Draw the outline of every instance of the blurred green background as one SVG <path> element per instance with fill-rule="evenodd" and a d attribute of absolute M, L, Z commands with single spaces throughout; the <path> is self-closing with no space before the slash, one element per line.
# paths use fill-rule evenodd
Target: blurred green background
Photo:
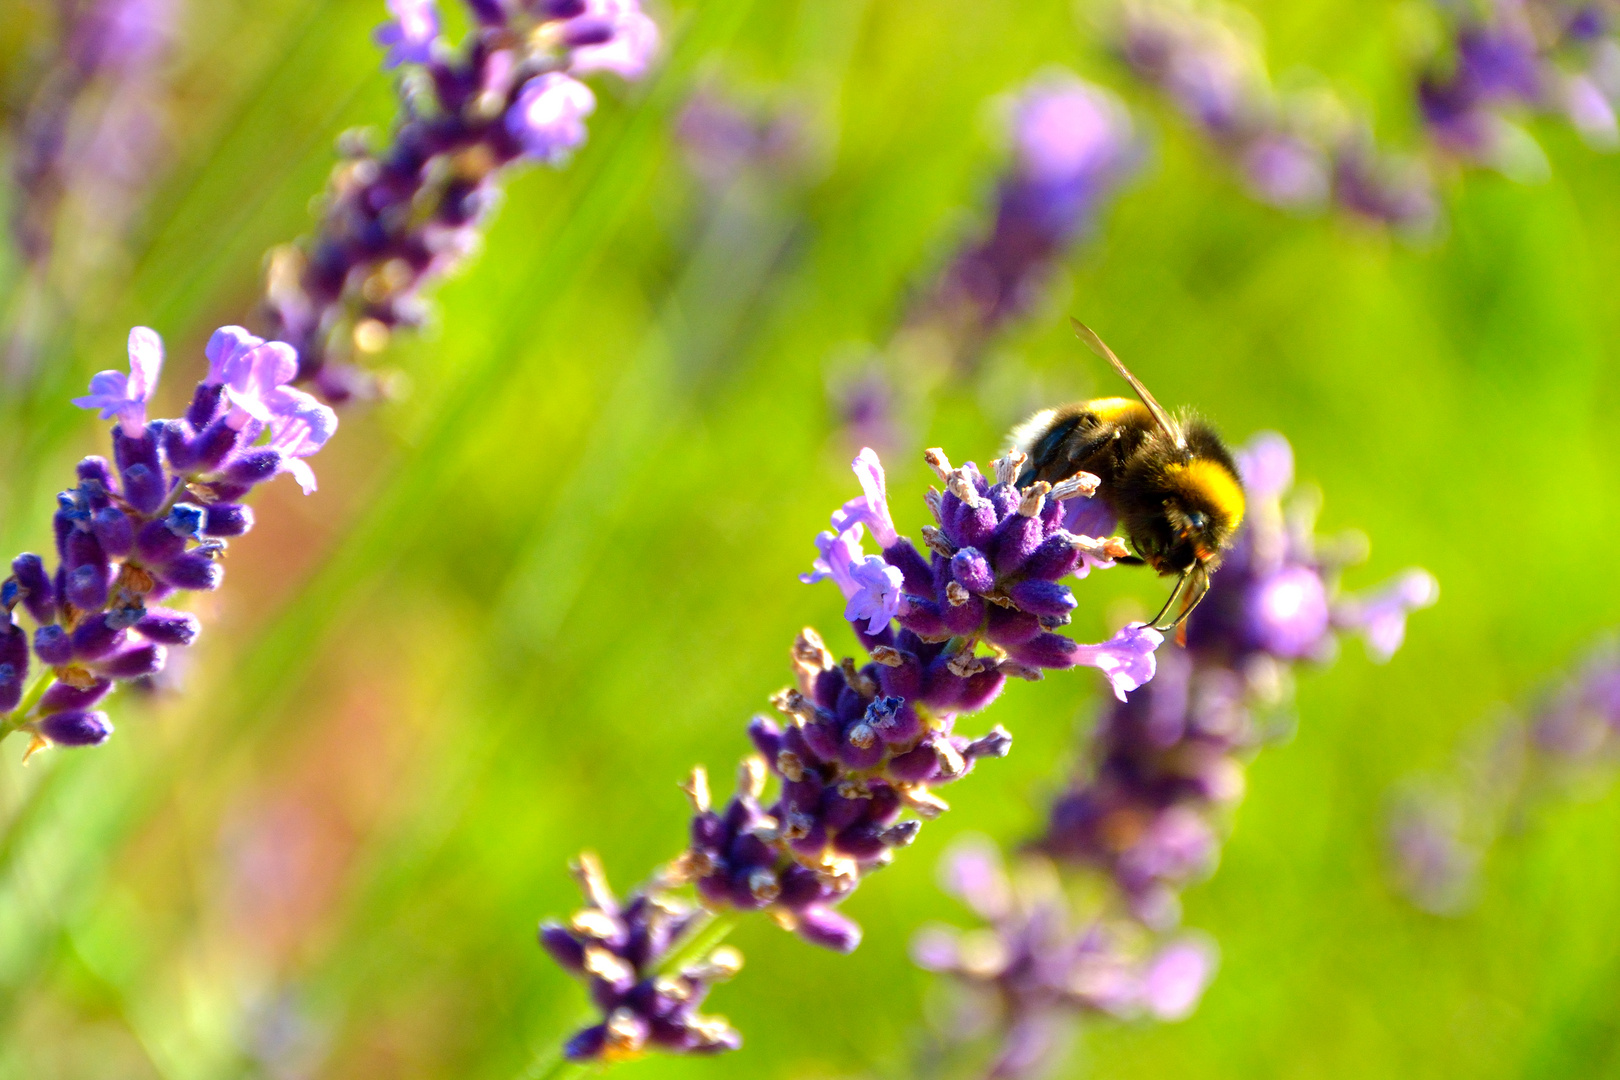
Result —
<path fill-rule="evenodd" d="M 435 325 L 387 355 L 411 383 L 400 402 L 347 412 L 308 500 L 283 481 L 267 489 L 173 695 L 116 701 L 117 737 L 97 752 L 47 752 L 22 769 L 20 739 L 0 752 L 0 1075 L 8 1078 L 513 1077 L 576 1024 L 582 996 L 532 943 L 535 920 L 577 904 L 564 862 L 590 846 L 625 888 L 682 845 L 686 806 L 674 783 L 703 761 L 722 788 L 803 624 L 851 648 L 833 589 L 798 585 L 816 531 L 855 488 L 826 398 L 829 364 L 887 343 L 909 301 L 983 216 L 1002 150 L 991 100 L 1055 63 L 1122 90 L 1154 138 L 1148 166 L 1054 283 L 1046 306 L 996 346 L 979 376 L 946 386 L 889 471 L 902 530 L 925 521 L 923 447 L 985 462 L 1022 409 L 1109 385 L 1062 325 L 1071 309 L 1095 325 L 1165 401 L 1196 403 L 1234 440 L 1273 427 L 1294 440 L 1300 474 L 1325 490 L 1324 529 L 1364 528 L 1373 556 L 1347 583 L 1359 588 L 1416 562 L 1441 579 L 1441 605 L 1414 617 L 1403 652 L 1376 668 L 1355 649 L 1299 680 L 1297 738 L 1260 755 L 1217 876 L 1187 894 L 1186 921 L 1219 940 L 1223 966 L 1197 1014 L 1176 1026 L 1092 1026 L 1068 1076 L 1547 1077 L 1620 1075 L 1620 796 L 1551 806 L 1498 852 L 1479 908 L 1456 921 L 1421 915 L 1390 892 L 1381 864 L 1389 787 L 1414 771 L 1446 769 L 1461 733 L 1563 669 L 1616 614 L 1613 541 L 1619 529 L 1620 160 L 1591 153 L 1562 125 L 1538 126 L 1554 175 L 1532 188 L 1479 172 L 1447 181 L 1447 229 L 1418 249 L 1330 218 L 1296 218 L 1254 205 L 1184 126 L 1135 90 L 1098 44 L 1090 10 L 1059 0 L 671 0 L 665 64 L 645 86 L 604 92 L 589 144 L 568 169 L 516 175 L 480 256 L 442 290 Z M 339 131 L 390 117 L 392 90 L 368 34 L 384 13 L 375 0 L 191 0 L 174 64 L 172 147 L 129 252 L 76 312 L 35 392 L 5 402 L 4 550 L 46 545 L 52 494 L 105 432 L 64 401 L 96 369 L 119 365 L 129 325 L 150 324 L 168 341 L 170 395 L 199 373 L 208 332 L 253 310 L 265 249 L 305 231 Z M 909 934 L 926 919 L 968 920 L 933 884 L 939 849 L 966 829 L 1014 842 L 1032 830 L 1097 703 L 1101 679 L 1083 670 L 1011 687 L 990 717 L 1015 733 L 1014 752 L 951 791 L 952 811 L 846 905 L 867 931 L 853 957 L 824 954 L 757 920 L 735 934 L 749 967 L 710 1001 L 745 1033 L 743 1051 L 718 1060 L 649 1059 L 621 1067 L 625 1078 L 906 1076 L 931 984 L 905 960 Z M 1405 5 L 1373 0 L 1251 0 L 1276 71 L 1320 70 L 1397 141 L 1412 137 Z M 811 151 L 797 179 L 746 178 L 719 192 L 694 182 L 671 137 L 672 118 L 701 84 L 798 115 Z M 1160 598 L 1159 583 L 1122 570 L 1081 585 L 1076 636 L 1097 641 L 1119 604 Z M 30 5 L 3 0 L 4 47 L 15 61 Z"/>

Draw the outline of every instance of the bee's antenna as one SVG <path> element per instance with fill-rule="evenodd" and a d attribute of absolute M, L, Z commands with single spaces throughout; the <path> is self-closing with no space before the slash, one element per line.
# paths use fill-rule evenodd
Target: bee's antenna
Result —
<path fill-rule="evenodd" d="M 1184 433 L 1152 395 L 1095 332 L 1071 315 L 1071 324 L 1077 336 L 1100 357 L 1108 361 L 1113 367 L 1133 388 L 1160 427 L 1169 435 L 1179 449 L 1185 449 L 1186 441 Z"/>

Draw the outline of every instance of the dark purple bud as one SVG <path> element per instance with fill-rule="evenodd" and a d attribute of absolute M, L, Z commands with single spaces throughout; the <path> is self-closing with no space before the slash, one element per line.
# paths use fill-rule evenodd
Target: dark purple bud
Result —
<path fill-rule="evenodd" d="M 998 578 L 1019 572 L 1044 540 L 1043 527 L 1037 518 L 1012 513 L 1005 517 L 997 528 L 990 546 L 993 565 Z"/>
<path fill-rule="evenodd" d="M 927 595 L 934 591 L 933 573 L 928 562 L 909 540 L 902 539 L 883 550 L 884 560 L 894 567 L 901 570 L 903 577 L 903 587 L 906 592 Z"/>
<path fill-rule="evenodd" d="M 137 461 L 122 472 L 125 499 L 133 508 L 142 513 L 151 513 L 161 505 L 167 493 L 165 481 L 162 471 Z"/>
<path fill-rule="evenodd" d="M 52 714 L 38 721 L 37 729 L 41 735 L 55 745 L 73 747 L 96 746 L 106 741 L 113 729 L 105 713 L 97 711 L 70 711 Z"/>
<path fill-rule="evenodd" d="M 266 481 L 274 477 L 281 464 L 280 453 L 269 448 L 247 452 L 231 461 L 225 470 L 225 477 L 230 483 L 252 486 Z"/>
<path fill-rule="evenodd" d="M 1041 633 L 1041 626 L 1036 615 L 1017 610 L 1004 608 L 992 604 L 989 608 L 986 635 L 991 642 L 1002 647 L 1021 645 L 1033 639 Z"/>
<path fill-rule="evenodd" d="M 981 627 L 985 619 L 986 609 L 986 602 L 977 596 L 969 596 L 965 603 L 957 604 L 948 603 L 941 608 L 941 618 L 946 628 L 954 635 L 965 635 L 973 633 Z"/>
<path fill-rule="evenodd" d="M 832 844 L 837 851 L 858 860 L 871 860 L 882 854 L 885 848 L 882 838 L 883 829 L 879 826 L 869 823 L 863 823 L 841 830 Z"/>
<path fill-rule="evenodd" d="M 586 0 L 540 0 L 533 7 L 536 17 L 543 19 L 570 19 L 583 14 L 587 9 Z"/>
<path fill-rule="evenodd" d="M 1061 533 L 1047 537 L 1031 556 L 1022 571 L 1030 577 L 1051 581 L 1056 581 L 1072 573 L 1080 559 L 1079 549 L 1067 534 Z M 1052 504 L 1061 507 L 1061 502 Z"/>
<path fill-rule="evenodd" d="M 748 726 L 748 733 L 756 748 L 766 761 L 774 763 L 782 746 L 782 733 L 780 727 L 766 717 L 756 717 Z"/>
<path fill-rule="evenodd" d="M 975 712 L 991 704 L 1004 688 L 1007 677 L 995 670 L 987 670 L 976 673 L 968 678 L 959 699 L 959 709 L 963 712 Z"/>
<path fill-rule="evenodd" d="M 181 555 L 186 547 L 186 539 L 169 528 L 164 520 L 148 521 L 138 530 L 135 540 L 135 552 L 142 561 L 149 564 L 165 563 Z"/>
<path fill-rule="evenodd" d="M 112 685 L 110 679 L 98 678 L 87 687 L 80 688 L 59 680 L 52 683 L 41 699 L 39 709 L 42 714 L 72 711 L 81 711 L 89 709 L 106 696 Z"/>
<path fill-rule="evenodd" d="M 108 506 L 96 512 L 92 522 L 93 532 L 103 551 L 109 556 L 120 557 L 128 553 L 133 545 L 134 535 L 133 525 L 129 517 L 116 507 Z"/>
<path fill-rule="evenodd" d="M 1043 632 L 1029 642 L 1008 648 L 1009 655 L 1015 660 L 1035 667 L 1060 669 L 1072 667 L 1076 661 L 1077 644 L 1066 637 L 1048 632 Z"/>
<path fill-rule="evenodd" d="M 92 661 L 108 656 L 122 645 L 127 635 L 126 631 L 115 626 L 114 621 L 105 612 L 87 618 L 76 627 L 71 636 L 73 655 L 78 659 Z"/>
<path fill-rule="evenodd" d="M 954 580 L 968 590 L 981 595 L 991 592 L 995 585 L 995 578 L 988 559 L 976 548 L 966 547 L 957 551 L 951 561 L 951 569 Z"/>
<path fill-rule="evenodd" d="M 105 562 L 81 565 L 68 573 L 66 581 L 66 598 L 68 603 L 81 610 L 92 611 L 98 610 L 107 603 L 111 578 L 111 567 Z"/>
<path fill-rule="evenodd" d="M 796 931 L 803 939 L 813 944 L 845 954 L 852 953 L 861 941 L 861 930 L 857 924 L 833 910 L 822 907 L 809 907 L 799 913 Z"/>
<path fill-rule="evenodd" d="M 560 925 L 552 922 L 542 922 L 538 930 L 540 944 L 557 963 L 568 971 L 577 974 L 583 972 L 585 960 L 585 947 L 572 933 Z"/>
<path fill-rule="evenodd" d="M 125 680 L 154 675 L 163 669 L 166 659 L 166 649 L 161 645 L 149 642 L 131 645 L 127 645 L 105 659 L 94 664 L 97 674 L 108 678 Z"/>
<path fill-rule="evenodd" d="M 196 449 L 185 426 L 177 421 L 171 421 L 165 427 L 161 436 L 161 444 L 164 456 L 170 468 L 179 473 L 187 473 L 193 470 L 196 459 Z"/>
<path fill-rule="evenodd" d="M 200 623 L 196 616 L 186 612 L 154 607 L 148 609 L 135 625 L 136 630 L 150 641 L 172 646 L 187 646 L 193 643 L 200 630 Z"/>
<path fill-rule="evenodd" d="M 157 572 L 164 581 L 176 588 L 190 590 L 213 590 L 221 584 L 224 574 L 224 567 L 207 556 L 193 552 L 182 555 L 157 568 Z"/>
<path fill-rule="evenodd" d="M 110 492 L 113 488 L 112 470 L 106 459 L 96 455 L 84 457 L 77 465 L 76 473 L 82 484 L 91 485 L 103 493 Z"/>
<path fill-rule="evenodd" d="M 1052 581 L 1033 578 L 1018 582 L 1009 589 L 1009 596 L 1020 609 L 1038 616 L 1067 616 L 1078 604 L 1069 588 Z"/>
<path fill-rule="evenodd" d="M 610 19 L 595 17 L 582 17 L 572 19 L 563 27 L 560 35 L 561 43 L 568 48 L 586 47 L 604 44 L 612 40 L 615 32 L 614 24 Z"/>
<path fill-rule="evenodd" d="M 606 1024 L 597 1024 L 579 1031 L 564 1045 L 563 1054 L 567 1060 L 578 1062 L 593 1061 L 600 1057 L 607 1043 Z"/>
<path fill-rule="evenodd" d="M 55 595 L 50 579 L 39 556 L 32 553 L 24 553 L 13 560 L 12 567 L 18 584 L 23 605 L 36 622 L 43 624 L 53 622 L 56 616 Z"/>
<path fill-rule="evenodd" d="M 245 505 L 234 503 L 217 503 L 207 507 L 201 531 L 206 535 L 220 537 L 232 537 L 244 534 L 252 528 L 254 519 L 251 509 Z"/>
<path fill-rule="evenodd" d="M 66 630 L 56 625 L 45 625 L 36 630 L 34 637 L 34 651 L 42 663 L 51 666 L 59 666 L 71 662 L 73 650 L 71 638 Z"/>
<path fill-rule="evenodd" d="M 888 765 L 888 773 L 894 780 L 915 783 L 933 779 L 938 773 L 938 756 L 931 745 L 924 745 L 891 759 Z"/>
<path fill-rule="evenodd" d="M 237 446 L 241 434 L 230 426 L 223 417 L 209 424 L 190 444 L 191 464 L 188 470 L 197 473 L 208 473 L 216 469 Z"/>
<path fill-rule="evenodd" d="M 224 388 L 222 384 L 199 383 L 187 411 L 185 419 L 194 431 L 200 431 L 212 422 L 218 413 Z"/>
<path fill-rule="evenodd" d="M 913 843 L 920 832 L 922 822 L 915 820 L 908 820 L 896 824 L 888 828 L 882 833 L 881 838 L 885 846 L 895 848 L 908 846 Z"/>
<path fill-rule="evenodd" d="M 9 712 L 17 707 L 21 699 L 28 671 L 29 657 L 28 639 L 25 630 L 9 621 L 0 630 L 0 712 Z"/>

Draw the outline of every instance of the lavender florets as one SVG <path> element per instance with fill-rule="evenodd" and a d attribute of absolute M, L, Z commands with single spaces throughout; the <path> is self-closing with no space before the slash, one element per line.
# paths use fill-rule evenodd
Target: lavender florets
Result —
<path fill-rule="evenodd" d="M 595 97 L 578 77 L 604 69 L 633 80 L 643 74 L 658 46 L 658 29 L 633 0 L 509 4 L 469 1 L 476 28 L 458 50 L 443 39 L 433 0 L 390 0 L 393 19 L 378 31 L 378 41 L 388 48 L 387 66 L 405 65 L 403 114 L 388 145 L 375 150 L 350 143 L 347 159 L 335 170 L 317 234 L 274 253 L 266 292 L 273 337 L 293 344 L 300 357 L 299 381 L 312 380 L 327 399 L 340 400 L 374 388 L 347 359 L 384 348 L 394 329 L 419 325 L 427 314 L 421 291 L 456 265 L 476 246 L 478 230 L 497 198 L 496 179 L 505 167 L 524 158 L 559 165 L 585 140 L 584 118 L 595 108 Z"/>
<path fill-rule="evenodd" d="M 81 746 L 103 742 L 112 729 L 103 713 L 90 711 L 118 682 L 147 678 L 163 670 L 168 649 L 191 644 L 200 628 L 194 616 L 157 606 L 179 592 L 216 589 L 223 579 L 224 536 L 245 533 L 252 519 L 240 501 L 256 486 L 285 471 L 309 493 L 317 483 L 305 459 L 318 452 L 337 427 L 336 414 L 307 394 L 287 386 L 298 366 L 290 346 L 257 338 L 234 326 L 220 329 L 209 343 L 210 373 L 198 386 L 184 419 L 150 420 L 145 416 L 163 364 L 162 342 L 151 329 L 137 327 L 129 337 L 129 372 L 101 371 L 75 403 L 113 421 L 112 460 L 91 456 L 79 463 L 78 485 L 60 494 L 53 524 L 58 564 L 53 573 L 36 553 L 20 554 L 0 592 L 0 713 L 0 734 L 22 729 L 34 734 L 34 750 L 46 745 Z M 46 669 L 28 684 L 29 636 L 15 621 L 19 609 L 33 621 L 32 655 Z"/>
<path fill-rule="evenodd" d="M 1137 624 L 1100 646 L 1079 645 L 1054 630 L 1067 622 L 1074 597 L 1058 580 L 1123 551 L 1113 543 L 1072 536 L 1062 528 L 1063 500 L 1088 497 L 1094 476 L 1020 491 L 1011 486 L 1023 459 L 1015 453 L 996 463 L 994 485 L 971 464 L 953 470 L 938 449 L 926 455 L 947 486 L 926 500 L 938 524 L 927 528 L 928 558 L 896 531 L 889 508 L 884 472 L 874 452 L 865 449 L 853 464 L 864 493 L 836 511 L 807 582 L 832 579 L 846 596 L 846 615 L 870 658 L 837 660 L 813 630 L 802 631 L 791 652 L 797 682 L 771 699 L 782 719 L 755 718 L 748 731 L 757 753 L 743 761 L 735 794 L 716 808 L 701 767 L 683 784 L 694 809 L 688 848 L 659 875 L 650 893 L 689 883 L 710 911 L 767 911 L 785 928 L 816 945 L 847 953 L 860 942 L 860 928 L 835 908 L 865 877 L 914 840 L 922 824 L 948 809 L 935 789 L 966 776 L 981 758 L 1006 756 L 1012 738 L 999 726 L 976 738 L 954 733 L 956 717 L 989 706 L 1011 675 L 1039 679 L 1042 670 L 1088 664 L 1104 671 L 1121 696 L 1152 678 L 1159 633 Z M 628 1007 L 624 998 L 602 1001 L 605 1019 L 577 1044 L 592 1052 L 612 1034 L 614 1011 Z M 574 950 L 551 928 L 546 944 L 575 971 Z M 865 555 L 860 542 L 869 529 L 883 554 Z M 644 1030 L 638 1011 L 620 1024 L 627 1032 Z M 633 973 L 619 972 L 618 985 L 631 986 Z M 635 980 L 649 977 L 637 959 Z"/>

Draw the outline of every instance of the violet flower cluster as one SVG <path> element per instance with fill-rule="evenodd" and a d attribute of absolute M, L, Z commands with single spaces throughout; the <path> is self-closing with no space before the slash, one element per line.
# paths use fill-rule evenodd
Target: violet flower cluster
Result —
<path fill-rule="evenodd" d="M 170 41 L 175 15 L 175 0 L 82 0 L 60 4 L 60 42 L 50 66 L 30 79 L 36 89 L 20 120 L 13 170 L 16 187 L 12 226 L 24 262 L 37 267 L 50 258 L 62 203 L 74 188 L 87 183 L 104 184 L 133 170 L 140 175 L 157 132 L 152 130 L 146 88 Z M 129 110 L 132 100 L 147 106 Z"/>
<path fill-rule="evenodd" d="M 1397 889 L 1416 906 L 1435 915 L 1459 915 L 1476 900 L 1486 857 L 1501 834 L 1543 804 L 1587 782 L 1611 782 L 1620 756 L 1620 643 L 1607 636 L 1592 647 L 1577 671 L 1551 690 L 1524 716 L 1509 715 L 1473 734 L 1452 775 L 1442 782 L 1408 784 L 1392 803 L 1388 831 L 1390 870 Z"/>
<path fill-rule="evenodd" d="M 955 844 L 941 866 L 944 887 L 984 921 L 985 927 L 965 932 L 945 927 L 927 927 L 913 939 L 912 956 L 920 968 L 954 976 L 975 993 L 966 1011 L 952 1017 L 955 1043 L 996 1028 L 1003 1034 L 984 1076 L 1004 1080 L 1038 1075 L 1059 1057 L 1076 1016 L 1173 1021 L 1191 1014 L 1214 971 L 1218 956 L 1212 944 L 1190 933 L 1159 942 L 1128 920 L 1077 917 L 1051 861 L 1026 854 L 1010 874 L 993 842 L 972 840 Z"/>
<path fill-rule="evenodd" d="M 851 446 L 902 443 L 898 419 L 953 369 L 972 367 L 995 336 L 1034 307 L 1066 254 L 1092 232 L 1103 211 L 1136 171 L 1144 152 L 1129 111 L 1114 93 L 1060 70 L 1037 77 L 1014 94 L 1009 103 L 1011 159 L 995 183 L 993 216 L 985 229 L 969 237 L 910 310 L 888 353 L 833 381 L 832 403 Z"/>
<path fill-rule="evenodd" d="M 155 675 L 164 667 L 168 648 L 192 644 L 200 628 L 196 617 L 168 605 L 187 592 L 219 588 L 227 540 L 250 530 L 254 515 L 242 501 L 256 486 L 289 472 L 308 494 L 317 484 L 306 459 L 320 450 L 338 425 L 333 410 L 287 384 L 297 375 L 297 357 L 286 344 L 264 341 L 235 326 L 217 330 L 207 347 L 209 369 L 182 418 L 147 420 L 163 360 L 162 342 L 152 330 L 137 327 L 129 336 L 129 371 L 101 371 L 75 403 L 112 421 L 112 461 L 93 455 L 79 462 L 76 485 L 60 494 L 53 522 L 57 565 L 32 552 L 19 555 L 0 591 L 6 619 L 0 626 L 0 735 L 21 729 L 33 735 L 33 746 L 85 746 L 103 743 L 113 729 L 98 705 L 116 683 Z M 20 613 L 34 624 L 31 635 L 16 618 Z"/>
<path fill-rule="evenodd" d="M 1271 205 L 1292 210 L 1316 210 L 1330 204 L 1368 221 L 1420 233 L 1431 227 L 1438 210 L 1430 176 L 1421 163 L 1384 152 L 1373 141 L 1369 125 L 1326 91 L 1283 93 L 1273 87 L 1258 45 L 1217 8 L 1158 0 L 1131 0 L 1121 5 L 1116 46 L 1134 75 L 1159 91 L 1233 164 L 1253 196 Z"/>
<path fill-rule="evenodd" d="M 833 580 L 846 600 L 845 613 L 869 657 L 837 660 L 813 630 L 803 630 L 791 650 L 796 682 L 771 698 L 781 719 L 755 718 L 748 731 L 757 753 L 743 761 L 734 795 L 716 807 L 702 768 L 684 785 L 694 809 L 688 848 L 659 875 L 649 893 L 689 883 L 709 911 L 764 912 L 809 942 L 846 953 L 859 945 L 860 928 L 835 908 L 870 874 L 915 838 L 922 824 L 948 809 L 936 790 L 967 775 L 981 758 L 1005 756 L 1012 738 L 999 726 L 976 738 L 955 733 L 957 716 L 985 709 L 1000 694 L 1009 676 L 1037 680 L 1044 671 L 1088 665 L 1102 670 L 1121 697 L 1152 679 L 1159 633 L 1135 623 L 1102 645 L 1081 645 L 1059 632 L 1076 603 L 1063 578 L 1083 575 L 1125 553 L 1119 542 L 1074 535 L 1063 528 L 1067 500 L 1086 501 L 1097 480 L 1085 474 L 1055 487 L 1041 483 L 1019 492 L 1012 483 L 1024 459 L 1017 453 L 997 461 L 992 484 L 971 463 L 954 469 L 938 449 L 926 456 L 945 486 L 926 497 L 936 523 L 922 529 L 927 556 L 893 526 L 882 467 L 875 453 L 865 449 L 853 464 L 864 493 L 841 506 L 817 541 L 819 556 L 804 581 Z M 583 1032 L 569 1044 L 569 1055 L 586 1060 L 652 1046 L 681 1049 L 651 1035 L 663 998 L 620 994 L 606 1004 L 603 1023 L 634 1035 L 610 1044 Z M 541 930 L 552 951 L 561 947 L 555 926 Z M 868 529 L 881 552 L 868 555 L 861 544 Z M 634 965 L 640 979 L 650 978 L 651 960 Z"/>
<path fill-rule="evenodd" d="M 1294 663 L 1328 660 L 1336 650 L 1338 632 L 1359 632 L 1374 659 L 1386 660 L 1402 643 L 1407 611 L 1434 603 L 1439 589 L 1429 573 L 1414 568 L 1364 595 L 1338 596 L 1336 580 L 1345 555 L 1313 537 L 1314 502 L 1287 498 L 1293 476 L 1292 451 L 1283 437 L 1273 434 L 1255 438 L 1237 459 L 1250 503 L 1247 520 L 1205 598 L 1186 622 L 1186 648 L 1164 652 L 1158 677 L 1143 692 L 1110 706 L 1100 718 L 1081 772 L 1056 801 L 1038 848 L 1064 864 L 1097 868 L 1109 878 L 1133 915 L 1151 928 L 1166 929 L 1179 921 L 1179 892 L 1186 884 L 1212 872 L 1219 854 L 1223 820 L 1244 794 L 1244 761 L 1261 745 L 1266 731 L 1257 714 L 1282 703 Z"/>
<path fill-rule="evenodd" d="M 1129 112 L 1113 93 L 1064 72 L 1035 79 L 1012 102 L 1013 159 L 996 186 L 994 220 L 987 234 L 970 242 L 950 263 L 933 299 L 935 316 L 966 323 L 962 327 L 974 345 L 1031 308 L 1065 251 L 1092 228 L 1101 210 L 1135 171 L 1142 153 Z"/>
<path fill-rule="evenodd" d="M 1401 645 L 1407 611 L 1434 602 L 1438 590 L 1430 574 L 1414 569 L 1363 596 L 1340 596 L 1334 588 L 1338 569 L 1349 557 L 1313 537 L 1314 507 L 1308 498 L 1288 498 L 1293 472 L 1291 448 L 1280 435 L 1260 435 L 1237 457 L 1250 507 L 1245 525 L 1187 624 L 1185 647 L 1160 649 L 1156 676 L 1138 691 L 1108 704 L 1088 742 L 1080 770 L 1054 802 L 1045 830 L 1019 854 L 1020 877 L 1036 883 L 1008 891 L 991 855 L 975 848 L 946 864 L 948 887 L 988 920 L 989 926 L 965 934 L 932 931 L 918 938 L 913 952 L 921 967 L 953 975 L 975 992 L 978 1013 L 956 1035 L 991 1028 L 998 1048 L 986 1074 L 1001 1080 L 1042 1075 L 1056 1063 L 1064 1036 L 1078 1016 L 1175 1019 L 1192 1011 L 1214 971 L 1215 953 L 1209 943 L 1178 932 L 1181 888 L 1215 868 L 1225 817 L 1243 795 L 1245 762 L 1268 736 L 1263 714 L 1282 704 L 1293 663 L 1332 657 L 1339 632 L 1360 632 L 1375 659 L 1385 659 Z M 1092 501 L 1071 505 L 1068 528 L 1106 534 L 1116 526 L 1105 505 Z M 1058 881 L 1066 875 L 1078 881 L 1101 878 L 1084 904 L 1068 899 Z"/>
<path fill-rule="evenodd" d="M 1492 166 L 1511 173 L 1525 171 L 1520 159 L 1528 154 L 1544 165 L 1532 140 L 1513 120 L 1526 114 L 1565 115 L 1591 145 L 1612 150 L 1620 140 L 1615 108 L 1620 98 L 1620 6 L 1601 0 L 1491 0 L 1453 9 L 1449 55 L 1434 61 L 1419 79 L 1418 100 L 1428 133 L 1442 150 L 1469 163 Z"/>
<path fill-rule="evenodd" d="M 722 1019 L 695 1012 L 713 983 L 731 978 L 742 966 L 742 956 L 734 949 L 723 947 L 666 975 L 660 969 L 703 916 L 657 883 L 620 902 L 609 887 L 598 859 L 586 852 L 573 867 L 588 905 L 570 917 L 569 924 L 542 923 L 539 941 L 560 966 L 583 979 L 604 1020 L 577 1033 L 566 1046 L 564 1056 L 572 1060 L 613 1061 L 652 1048 L 679 1053 L 711 1053 L 740 1047 L 742 1037 Z"/>
<path fill-rule="evenodd" d="M 580 77 L 605 70 L 633 80 L 644 73 L 658 44 L 658 29 L 633 0 L 466 0 L 475 29 L 458 50 L 443 38 L 435 0 L 388 0 L 394 18 L 377 32 L 389 67 L 406 66 L 402 115 L 387 146 L 373 151 L 350 140 L 347 158 L 335 170 L 316 235 L 273 254 L 266 294 L 273 337 L 291 343 L 300 355 L 299 381 L 311 380 L 329 400 L 344 400 L 373 386 L 347 358 L 381 349 L 397 328 L 420 325 L 426 315 L 422 289 L 457 265 L 476 245 L 479 227 L 497 199 L 496 179 L 504 167 L 523 159 L 558 165 L 583 143 L 596 98 Z"/>

